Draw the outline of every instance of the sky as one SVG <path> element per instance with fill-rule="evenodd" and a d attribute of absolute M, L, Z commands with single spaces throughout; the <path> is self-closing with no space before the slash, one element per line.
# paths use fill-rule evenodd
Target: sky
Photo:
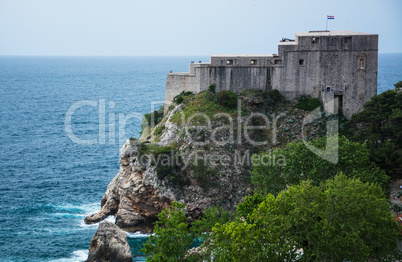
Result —
<path fill-rule="evenodd" d="M 54 55 L 77 56 L 172 56 L 223 54 L 267 54 L 276 53 L 279 40 L 283 37 L 294 38 L 295 32 L 306 32 L 312 30 L 326 30 L 326 15 L 333 15 L 336 19 L 328 21 L 328 30 L 348 30 L 379 34 L 379 53 L 402 53 L 402 24 L 401 20 L 402 0 L 274 0 L 204 0 L 200 1 L 186 0 L 17 0 L 0 0 L 0 55 Z"/>

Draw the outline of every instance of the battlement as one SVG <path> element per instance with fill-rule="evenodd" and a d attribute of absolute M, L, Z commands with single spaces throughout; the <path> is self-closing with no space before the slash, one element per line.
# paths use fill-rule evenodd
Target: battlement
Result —
<path fill-rule="evenodd" d="M 346 117 L 350 117 L 359 110 L 357 105 L 349 108 L 347 104 L 362 105 L 377 93 L 378 41 L 378 35 L 349 31 L 311 31 L 304 33 L 295 33 L 295 40 L 284 38 L 278 43 L 278 54 L 244 55 L 218 54 L 211 55 L 209 63 L 190 63 L 189 73 L 169 73 L 167 77 L 165 101 L 170 103 L 175 96 L 184 91 L 190 91 L 197 93 L 207 89 L 214 82 L 217 86 L 217 91 L 224 90 L 232 90 L 238 92 L 245 89 L 278 90 L 287 97 L 297 97 L 304 94 L 323 99 L 320 92 L 329 88 L 333 90 L 343 90 L 353 102 L 347 103 L 341 98 L 338 106 Z"/>

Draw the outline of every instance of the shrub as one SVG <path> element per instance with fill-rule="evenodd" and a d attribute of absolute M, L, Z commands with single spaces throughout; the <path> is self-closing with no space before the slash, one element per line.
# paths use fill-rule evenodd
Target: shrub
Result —
<path fill-rule="evenodd" d="M 165 126 L 163 125 L 158 126 L 156 129 L 155 127 L 154 135 L 157 136 L 161 135 L 163 131 L 165 128 Z"/>
<path fill-rule="evenodd" d="M 272 99 L 275 103 L 280 102 L 281 102 L 285 99 L 283 95 L 276 89 L 268 91 L 268 97 Z"/>
<path fill-rule="evenodd" d="M 180 179 L 179 170 L 182 165 L 182 160 L 180 155 L 178 151 L 175 147 L 169 146 L 160 147 L 155 144 L 151 144 L 141 143 L 139 150 L 139 154 L 140 154 L 139 158 L 142 159 L 141 156 L 148 155 L 151 157 L 151 164 L 156 166 L 157 175 L 160 180 L 163 180 L 166 176 L 170 182 L 176 185 L 180 185 Z"/>
<path fill-rule="evenodd" d="M 216 89 L 216 85 L 217 84 L 213 83 L 209 86 L 209 91 L 213 93 L 215 93 Z"/>
<path fill-rule="evenodd" d="M 311 111 L 315 109 L 320 106 L 320 102 L 318 98 L 311 98 L 310 96 L 304 95 L 300 97 L 297 105 L 295 106 L 298 108 L 304 110 Z"/>
<path fill-rule="evenodd" d="M 179 95 L 175 96 L 173 100 L 176 104 L 179 104 L 183 102 L 185 97 L 192 95 L 193 95 L 195 94 L 189 91 L 182 91 Z"/>
<path fill-rule="evenodd" d="M 397 89 L 402 88 L 402 81 L 400 81 L 395 84 L 394 85 L 395 89 Z"/>
<path fill-rule="evenodd" d="M 220 92 L 217 98 L 217 102 L 221 105 L 230 109 L 232 109 L 236 108 L 237 104 L 238 95 L 234 92 L 230 90 L 225 90 Z"/>
<path fill-rule="evenodd" d="M 144 114 L 142 121 L 141 127 L 142 129 L 140 133 L 142 134 L 145 129 L 156 126 L 158 123 L 162 121 L 164 114 L 164 106 L 162 105 L 159 109 L 154 111 L 150 113 Z"/>

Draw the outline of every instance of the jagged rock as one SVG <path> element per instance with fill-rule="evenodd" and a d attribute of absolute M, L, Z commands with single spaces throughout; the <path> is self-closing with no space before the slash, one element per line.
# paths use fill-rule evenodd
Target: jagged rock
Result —
<path fill-rule="evenodd" d="M 116 215 L 116 225 L 129 231 L 151 232 L 153 228 L 153 224 L 156 220 L 158 215 L 161 211 L 169 206 L 172 201 L 181 201 L 180 193 L 164 185 L 164 182 L 159 180 L 157 176 L 155 167 L 145 163 L 140 163 L 138 151 L 138 141 L 134 140 L 127 140 L 121 150 L 121 156 L 120 161 L 121 165 L 119 173 L 116 176 L 109 184 L 101 202 L 101 210 L 97 213 L 86 217 L 84 221 L 89 224 L 98 222 L 110 215 Z"/>
<path fill-rule="evenodd" d="M 127 236 L 125 232 L 114 224 L 106 221 L 101 223 L 100 223 L 97 231 L 93 237 L 90 244 L 89 253 L 88 257 L 86 262 L 131 262 L 133 258 L 131 252 L 130 247 L 127 242 Z"/>

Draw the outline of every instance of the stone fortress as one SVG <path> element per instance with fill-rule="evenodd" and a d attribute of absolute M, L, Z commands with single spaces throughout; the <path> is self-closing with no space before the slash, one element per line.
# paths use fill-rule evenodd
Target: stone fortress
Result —
<path fill-rule="evenodd" d="M 282 39 L 278 46 L 278 54 L 254 55 L 210 55 L 210 63 L 190 63 L 189 73 L 169 73 L 167 77 L 165 99 L 167 103 L 171 102 L 175 96 L 184 91 L 190 91 L 196 93 L 206 90 L 214 82 L 217 87 L 217 91 L 230 90 L 237 92 L 245 89 L 278 90 L 287 97 L 296 98 L 304 94 L 321 99 L 324 104 L 325 110 L 334 113 L 341 112 L 345 117 L 349 118 L 355 113 L 360 111 L 364 103 L 377 93 L 378 43 L 378 35 L 351 31 L 311 31 L 306 33 L 296 33 L 295 39 Z"/>

